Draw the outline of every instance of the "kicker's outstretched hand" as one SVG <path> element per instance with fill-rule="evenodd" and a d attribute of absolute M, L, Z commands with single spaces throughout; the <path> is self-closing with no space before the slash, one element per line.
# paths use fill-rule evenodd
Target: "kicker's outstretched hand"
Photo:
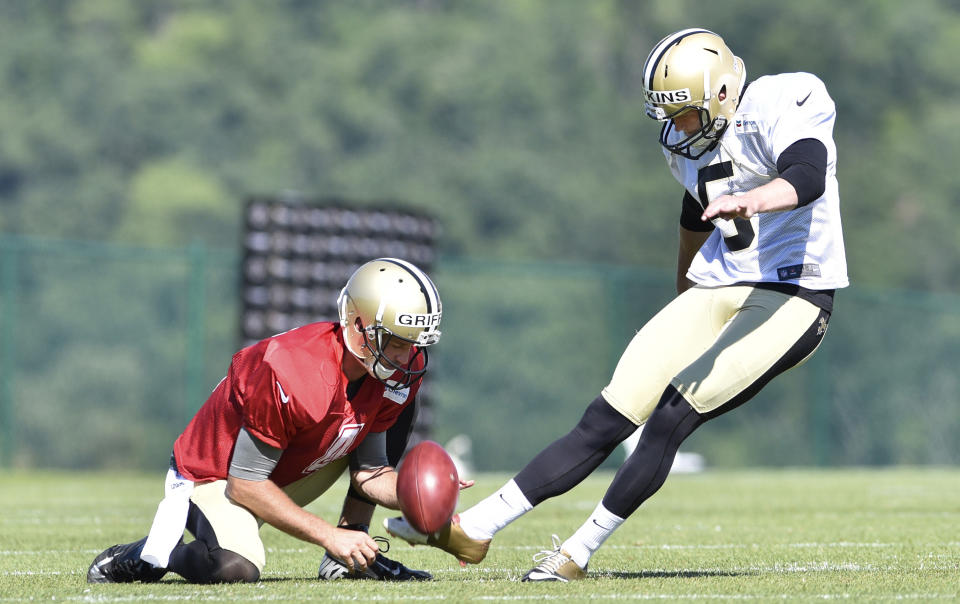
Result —
<path fill-rule="evenodd" d="M 711 201 L 701 216 L 701 220 L 705 222 L 717 217 L 725 219 L 742 218 L 749 219 L 756 213 L 756 209 L 748 196 L 744 195 L 733 196 L 731 195 L 723 195 Z"/>

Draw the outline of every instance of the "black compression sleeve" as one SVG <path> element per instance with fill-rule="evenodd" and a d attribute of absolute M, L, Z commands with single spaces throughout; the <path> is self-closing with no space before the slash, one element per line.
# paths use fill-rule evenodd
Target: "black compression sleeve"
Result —
<path fill-rule="evenodd" d="M 261 481 L 268 479 L 277 464 L 284 450 L 263 443 L 244 428 L 241 428 L 236 441 L 229 470 L 229 475 L 248 480 Z"/>
<path fill-rule="evenodd" d="M 645 425 L 636 449 L 617 472 L 602 501 L 604 506 L 611 512 L 623 518 L 630 516 L 642 503 L 659 489 L 667 478 L 680 445 L 695 429 L 707 420 L 694 409 L 672 385 L 667 387 L 656 408 Z"/>
<path fill-rule="evenodd" d="M 807 138 L 796 141 L 781 153 L 777 161 L 777 169 L 781 178 L 789 182 L 797 192 L 798 198 L 798 207 L 804 206 L 821 197 L 825 190 L 827 158 L 827 150 L 825 146 L 820 140 Z"/>
<path fill-rule="evenodd" d="M 370 432 L 349 455 L 349 464 L 351 471 L 374 469 L 390 465 L 387 458 L 386 445 L 386 434 L 383 432 L 374 433 Z"/>
<path fill-rule="evenodd" d="M 387 458 L 390 465 L 396 468 L 405 452 L 411 436 L 416 418 L 419 412 L 420 400 L 418 398 L 409 402 L 407 406 L 401 413 L 393 425 L 387 430 L 386 437 L 386 442 Z"/>
<path fill-rule="evenodd" d="M 587 408 L 579 422 L 571 432 L 550 444 L 514 477 L 515 482 L 529 502 L 535 506 L 547 499 L 569 491 L 583 480 L 605 460 L 620 443 L 636 430 L 637 426 L 608 404 L 602 396 L 598 396 Z"/>

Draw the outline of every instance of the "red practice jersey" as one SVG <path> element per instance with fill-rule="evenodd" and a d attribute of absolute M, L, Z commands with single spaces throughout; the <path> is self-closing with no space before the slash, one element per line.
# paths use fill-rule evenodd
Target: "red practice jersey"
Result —
<path fill-rule="evenodd" d="M 420 382 L 407 389 L 396 391 L 388 389 L 378 380 L 367 377 L 351 400 L 347 400 L 347 379 L 341 365 L 345 350 L 339 323 L 317 322 L 268 338 L 241 350 L 234 355 L 228 373 L 175 442 L 174 451 L 179 471 L 186 477 L 196 482 L 226 479 L 234 446 L 241 426 L 265 443 L 284 451 L 270 477 L 278 486 L 283 487 L 343 457 L 356 448 L 367 433 L 384 431 L 392 425 L 406 405 L 414 399 Z"/>

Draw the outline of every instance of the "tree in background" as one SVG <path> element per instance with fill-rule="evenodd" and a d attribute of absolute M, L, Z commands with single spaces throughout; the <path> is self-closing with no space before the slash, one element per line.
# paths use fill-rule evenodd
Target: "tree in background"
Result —
<path fill-rule="evenodd" d="M 283 191 L 377 202 L 391 199 L 438 216 L 444 227 L 441 252 L 450 257 L 496 262 L 587 262 L 671 273 L 677 233 L 666 226 L 679 215 L 680 191 L 662 168 L 655 127 L 644 118 L 639 77 L 646 50 L 665 33 L 687 26 L 705 26 L 744 43 L 736 49 L 757 76 L 794 65 L 821 75 L 838 103 L 839 176 L 853 284 L 959 293 L 954 159 L 958 144 L 949 124 L 960 81 L 952 62 L 960 46 L 958 11 L 949 1 L 779 4 L 750 0 L 715 3 L 670 1 L 377 2 L 48 0 L 0 4 L 0 233 L 178 248 L 196 243 L 218 250 L 237 247 L 242 204 L 248 195 Z M 20 414 L 40 443 L 64 428 L 48 424 L 67 403 L 69 384 L 114 383 L 108 393 L 88 388 L 82 404 L 108 408 L 128 400 L 131 418 L 174 422 L 188 405 L 178 383 L 188 303 L 178 291 L 189 278 L 182 264 L 140 264 L 98 272 L 96 259 L 73 271 L 34 259 L 18 273 L 19 306 L 36 318 L 18 330 L 18 401 L 25 387 L 48 406 Z M 643 279 L 594 281 L 560 284 L 521 277 L 506 298 L 463 294 L 473 305 L 451 305 L 451 321 L 467 334 L 487 325 L 497 330 L 471 359 L 444 354 L 443 425 L 476 425 L 476 445 L 512 426 L 511 446 L 487 453 L 494 468 L 529 454 L 512 405 L 555 410 L 561 425 L 569 424 L 565 406 L 600 388 L 606 373 L 581 362 L 616 350 L 599 324 L 614 320 L 639 325 L 660 292 Z M 869 376 L 893 376 L 897 370 L 855 348 L 838 353 L 850 370 L 835 378 L 850 400 L 874 401 L 899 389 Z M 232 346 L 232 275 L 223 263 L 205 269 L 210 289 L 211 357 Z M 836 459 L 937 459 L 915 436 L 900 437 L 884 452 L 873 441 Z M 945 397 L 955 390 L 949 375 L 930 370 L 929 354 L 911 370 Z M 901 336 L 908 339 L 955 332 L 953 315 Z M 440 286 L 456 292 L 471 283 L 489 291 L 483 276 L 450 275 Z M 630 293 L 605 299 L 617 312 L 590 307 L 600 290 Z M 952 426 L 944 411 L 934 405 L 924 425 Z M 790 407 L 781 426 L 811 420 Z M 571 338 L 583 344 L 575 354 L 555 344 Z M 58 454 L 56 463 L 79 463 L 87 457 Z M 97 368 L 111 379 L 79 380 Z M 859 430 L 849 418 L 837 439 Z M 936 355 L 949 359 L 953 349 L 944 340 Z M 758 410 L 746 423 L 775 421 Z M 508 364 L 505 349 L 516 350 L 522 362 Z M 909 325 L 916 315 L 883 315 Z M 727 451 L 724 460 L 743 461 L 740 451 Z M 213 367 L 205 378 L 214 382 L 222 369 Z M 852 418 L 847 408 L 825 412 Z M 791 437 L 810 440 L 805 428 Z M 27 456 L 42 461 L 40 448 Z"/>

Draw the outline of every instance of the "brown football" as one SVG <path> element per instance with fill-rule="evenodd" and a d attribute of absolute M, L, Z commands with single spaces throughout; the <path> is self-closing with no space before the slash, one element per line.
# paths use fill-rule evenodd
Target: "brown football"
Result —
<path fill-rule="evenodd" d="M 412 448 L 402 460 L 398 469 L 397 492 L 402 515 L 414 528 L 424 533 L 434 533 L 444 526 L 453 516 L 459 498 L 459 478 L 455 464 L 443 447 L 432 441 L 423 441 Z"/>

